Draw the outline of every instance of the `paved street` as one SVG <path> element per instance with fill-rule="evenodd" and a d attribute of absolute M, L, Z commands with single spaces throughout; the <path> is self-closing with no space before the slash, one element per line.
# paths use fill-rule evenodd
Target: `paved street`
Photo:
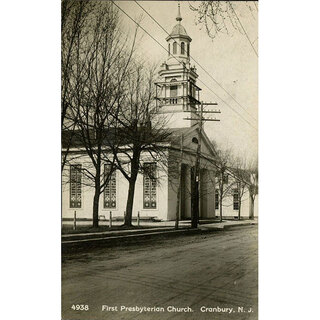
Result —
<path fill-rule="evenodd" d="M 79 319 L 178 319 L 235 319 L 239 320 L 250 319 L 254 320 L 258 319 L 257 299 L 258 281 L 258 269 L 257 226 L 247 226 L 214 233 L 180 236 L 172 238 L 156 239 L 144 239 L 144 243 L 134 244 L 109 248 L 100 248 L 94 251 L 67 255 L 63 256 L 62 271 L 62 311 L 64 320 Z M 76 308 L 87 308 L 78 305 L 88 305 L 89 311 L 80 311 L 72 310 L 72 305 Z M 133 309 L 138 308 L 149 308 L 149 310 Z M 249 312 L 251 307 L 253 312 Z"/>

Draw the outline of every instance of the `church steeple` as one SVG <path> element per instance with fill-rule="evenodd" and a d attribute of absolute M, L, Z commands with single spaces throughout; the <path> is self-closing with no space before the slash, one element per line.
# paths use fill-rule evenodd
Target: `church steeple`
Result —
<path fill-rule="evenodd" d="M 176 18 L 176 19 L 179 23 L 183 20 L 182 19 L 180 11 L 180 0 L 178 3 L 178 14 Z"/>
<path fill-rule="evenodd" d="M 168 64 L 172 64 L 177 63 L 177 60 L 185 63 L 189 63 L 190 59 L 190 44 L 192 40 L 187 33 L 185 29 L 181 24 L 182 18 L 180 8 L 180 1 L 178 4 L 178 12 L 176 18 L 177 24 L 173 28 L 170 34 L 166 39 L 168 43 Z"/>
<path fill-rule="evenodd" d="M 195 67 L 190 65 L 190 44 L 192 40 L 181 23 L 182 19 L 179 1 L 177 15 L 175 19 L 178 23 L 173 28 L 170 34 L 166 39 L 168 46 L 168 56 L 166 62 L 161 65 L 159 72 L 159 82 L 156 83 L 156 97 L 158 113 L 159 117 L 165 117 L 166 126 L 172 128 L 191 127 L 196 124 L 197 116 L 195 112 L 197 107 L 200 103 L 199 91 L 202 90 L 195 84 L 198 77 Z"/>

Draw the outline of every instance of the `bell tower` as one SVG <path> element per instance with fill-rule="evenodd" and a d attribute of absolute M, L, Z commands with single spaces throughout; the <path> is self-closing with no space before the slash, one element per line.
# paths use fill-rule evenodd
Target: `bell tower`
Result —
<path fill-rule="evenodd" d="M 190 45 L 192 40 L 181 23 L 182 19 L 179 2 L 178 7 L 178 13 L 176 19 L 178 23 L 174 26 L 170 34 L 166 39 L 167 42 L 168 54 L 167 60 L 160 66 L 159 73 L 159 80 L 156 84 L 156 102 L 159 116 L 160 114 L 165 118 L 167 127 L 172 128 L 190 127 L 196 123 L 196 120 L 183 120 L 186 118 L 191 118 L 196 119 L 197 116 L 195 112 L 197 107 L 200 103 L 200 89 L 196 84 L 196 80 L 198 76 L 196 68 L 190 64 Z"/>

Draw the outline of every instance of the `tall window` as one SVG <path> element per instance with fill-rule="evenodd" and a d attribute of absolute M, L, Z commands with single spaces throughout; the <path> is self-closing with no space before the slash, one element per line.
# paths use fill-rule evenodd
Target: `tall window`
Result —
<path fill-rule="evenodd" d="M 171 85 L 170 88 L 170 97 L 177 97 L 177 85 Z"/>
<path fill-rule="evenodd" d="M 110 176 L 111 166 L 110 164 L 105 164 L 104 167 L 104 175 L 105 179 L 109 178 L 109 180 L 104 190 L 104 208 L 116 208 L 116 170 L 112 171 L 111 175 Z"/>
<path fill-rule="evenodd" d="M 238 189 L 234 189 L 233 192 L 233 210 L 239 210 L 239 196 Z"/>
<path fill-rule="evenodd" d="M 170 96 L 169 103 L 172 104 L 177 104 L 178 101 L 177 96 L 177 92 L 178 86 L 176 85 L 171 85 L 170 88 Z M 174 77 L 170 82 L 175 82 L 177 81 Z"/>
<path fill-rule="evenodd" d="M 184 56 L 185 52 L 185 44 L 183 41 L 181 44 L 181 54 L 183 54 Z"/>
<path fill-rule="evenodd" d="M 195 99 L 196 97 L 196 90 L 194 80 L 191 79 L 190 82 L 189 92 L 190 96 L 194 97 Z"/>
<path fill-rule="evenodd" d="M 173 54 L 177 54 L 177 44 L 175 41 L 173 44 Z"/>
<path fill-rule="evenodd" d="M 146 209 L 156 209 L 157 205 L 157 201 L 156 199 L 157 195 L 156 176 L 156 163 L 145 163 L 144 166 L 143 187 L 143 207 Z"/>
<path fill-rule="evenodd" d="M 169 42 L 168 49 L 168 53 L 170 56 L 170 44 Z"/>
<path fill-rule="evenodd" d="M 216 189 L 215 192 L 215 209 L 219 209 L 219 189 Z"/>
<path fill-rule="evenodd" d="M 190 46 L 188 42 L 187 47 L 187 55 L 189 58 L 190 54 Z"/>
<path fill-rule="evenodd" d="M 81 176 L 82 178 L 81 171 L 81 166 L 82 165 L 79 164 L 75 165 L 71 165 L 70 168 L 70 208 L 81 208 Z"/>

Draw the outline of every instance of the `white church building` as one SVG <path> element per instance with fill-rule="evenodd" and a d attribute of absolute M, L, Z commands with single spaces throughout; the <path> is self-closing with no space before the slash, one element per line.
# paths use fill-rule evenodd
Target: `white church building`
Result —
<path fill-rule="evenodd" d="M 159 80 L 155 83 L 156 89 L 156 101 L 159 117 L 165 117 L 167 129 L 173 133 L 165 144 L 168 164 L 166 171 L 146 154 L 142 154 L 142 159 L 154 172 L 156 179 L 152 179 L 147 175 L 139 174 L 136 183 L 133 210 L 133 218 L 137 216 L 155 218 L 161 220 L 174 220 L 176 216 L 178 184 L 181 180 L 180 208 L 180 219 L 191 219 L 191 203 L 192 177 L 196 160 L 196 152 L 199 141 L 201 138 L 200 177 L 200 202 L 199 219 L 212 219 L 219 215 L 216 199 L 217 194 L 215 181 L 216 169 L 214 162 L 216 151 L 203 129 L 200 138 L 196 110 L 200 103 L 199 99 L 200 89 L 197 85 L 198 74 L 196 68 L 190 64 L 190 53 L 192 40 L 181 23 L 182 19 L 179 11 L 176 24 L 166 39 L 169 53 L 166 61 L 159 68 Z M 77 219 L 92 219 L 92 211 L 94 191 L 92 187 L 86 186 L 80 172 L 74 169 L 85 161 L 85 156 L 66 165 L 62 176 L 62 219 L 72 219 L 76 210 Z M 99 208 L 99 215 L 108 218 L 111 210 L 113 218 L 123 218 L 126 207 L 128 188 L 128 183 L 119 170 L 115 170 L 100 199 Z M 237 215 L 236 206 L 231 205 L 226 211 L 226 215 L 232 217 Z M 248 216 L 247 204 L 243 204 L 243 216 Z M 80 152 L 74 148 L 69 150 L 69 154 Z M 181 163 L 181 178 L 177 175 Z"/>

